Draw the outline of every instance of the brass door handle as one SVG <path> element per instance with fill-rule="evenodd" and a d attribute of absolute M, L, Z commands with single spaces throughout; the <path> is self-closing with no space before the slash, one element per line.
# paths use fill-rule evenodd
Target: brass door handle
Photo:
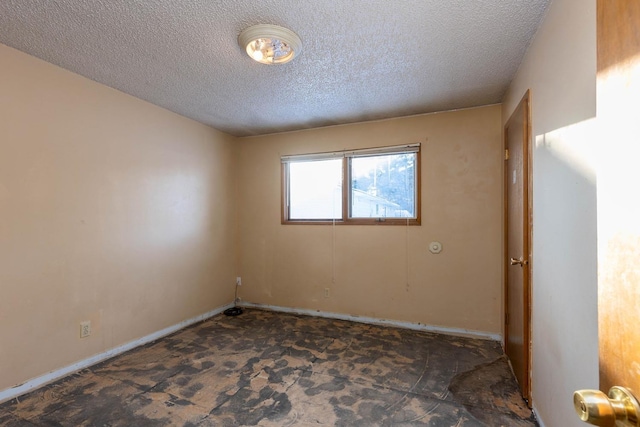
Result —
<path fill-rule="evenodd" d="M 521 267 L 528 264 L 528 262 L 526 259 L 525 261 L 523 257 L 518 258 L 520 259 L 512 258 L 510 258 L 510 264 L 513 265 L 520 265 Z"/>
<path fill-rule="evenodd" d="M 581 420 L 591 424 L 603 427 L 612 427 L 619 426 L 640 427 L 640 405 L 638 401 L 628 389 L 622 387 L 614 386 L 609 391 L 608 396 L 598 390 L 579 390 L 574 393 L 574 408 Z"/>

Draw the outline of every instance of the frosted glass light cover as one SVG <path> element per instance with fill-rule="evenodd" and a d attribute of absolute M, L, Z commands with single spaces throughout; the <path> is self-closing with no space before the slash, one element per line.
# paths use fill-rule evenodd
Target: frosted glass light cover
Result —
<path fill-rule="evenodd" d="M 244 48 L 249 56 L 256 61 L 265 64 L 276 64 L 288 62 L 301 53 L 302 45 L 300 38 L 294 33 L 286 28 L 267 24 L 263 24 L 250 27 L 241 32 L 238 38 L 239 45 Z"/>

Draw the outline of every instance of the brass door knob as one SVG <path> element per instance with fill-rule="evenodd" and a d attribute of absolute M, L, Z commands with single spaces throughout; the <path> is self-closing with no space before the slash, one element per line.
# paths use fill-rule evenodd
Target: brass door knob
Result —
<path fill-rule="evenodd" d="M 620 427 L 624 426 L 635 427 L 640 427 L 640 405 L 637 400 L 629 390 L 622 387 L 613 386 L 609 391 L 608 396 L 598 390 L 579 390 L 574 393 L 574 407 L 581 420 L 591 424 L 603 427 Z"/>
<path fill-rule="evenodd" d="M 520 259 L 512 258 L 510 258 L 510 264 L 513 265 L 520 265 L 521 267 L 528 264 L 528 262 L 526 259 L 525 261 L 523 257 L 518 258 Z"/>

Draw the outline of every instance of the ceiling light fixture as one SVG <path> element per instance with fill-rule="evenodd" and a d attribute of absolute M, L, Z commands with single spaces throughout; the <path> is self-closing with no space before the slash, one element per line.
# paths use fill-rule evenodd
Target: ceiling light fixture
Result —
<path fill-rule="evenodd" d="M 283 27 L 267 24 L 260 24 L 248 28 L 241 32 L 238 38 L 239 45 L 246 50 L 247 54 L 253 59 L 258 62 L 266 64 L 280 64 L 288 62 L 301 53 L 302 47 L 302 43 L 299 37 L 292 31 Z"/>

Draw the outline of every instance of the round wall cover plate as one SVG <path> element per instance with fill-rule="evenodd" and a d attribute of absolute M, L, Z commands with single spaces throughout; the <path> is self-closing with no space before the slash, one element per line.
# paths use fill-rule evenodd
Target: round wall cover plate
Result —
<path fill-rule="evenodd" d="M 434 241 L 429 244 L 429 250 L 431 253 L 438 254 L 442 251 L 442 245 L 440 242 Z"/>

